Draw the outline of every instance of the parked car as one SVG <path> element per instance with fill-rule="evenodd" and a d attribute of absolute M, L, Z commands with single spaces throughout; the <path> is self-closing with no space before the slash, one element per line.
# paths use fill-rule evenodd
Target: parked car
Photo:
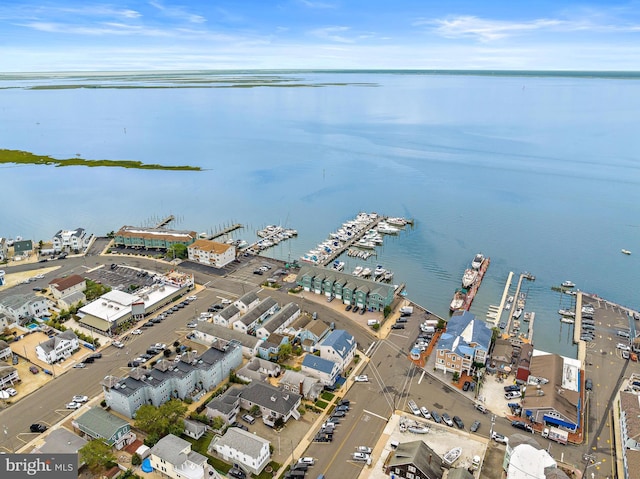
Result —
<path fill-rule="evenodd" d="M 248 431 L 248 427 L 236 421 L 230 424 L 230 427 L 236 427 L 241 429 L 245 431 Z"/>
<path fill-rule="evenodd" d="M 76 395 L 72 397 L 72 402 L 81 403 L 87 402 L 88 401 L 88 397 L 85 395 Z"/>
<path fill-rule="evenodd" d="M 355 382 L 368 382 L 368 376 L 366 375 L 358 375 L 360 376 L 356 376 L 354 379 Z"/>
<path fill-rule="evenodd" d="M 112 345 L 117 348 L 124 348 L 125 345 L 121 342 L 116 340 L 112 342 Z"/>
<path fill-rule="evenodd" d="M 82 360 L 82 363 L 87 364 L 91 364 L 95 362 L 95 359 L 91 357 L 87 357 Z"/>
<path fill-rule="evenodd" d="M 455 426 L 452 420 L 449 415 L 446 412 L 442 414 L 442 419 L 444 422 L 446 424 L 451 427 Z"/>
<path fill-rule="evenodd" d="M 234 478 L 239 479 L 245 479 L 246 477 L 246 473 L 240 469 L 233 467 L 228 471 L 228 475 Z"/>
<path fill-rule="evenodd" d="M 30 425 L 30 432 L 35 433 L 41 433 L 46 431 L 48 427 L 40 423 L 35 423 Z"/>
<path fill-rule="evenodd" d="M 335 410 L 332 415 L 334 417 L 345 417 L 346 415 L 346 411 L 342 410 Z"/>
<path fill-rule="evenodd" d="M 77 409 L 81 407 L 81 403 L 71 402 L 65 405 L 66 409 Z"/>
<path fill-rule="evenodd" d="M 479 428 L 481 424 L 480 421 L 476 420 L 475 420 L 472 424 L 469 431 L 474 432 L 478 431 Z"/>
<path fill-rule="evenodd" d="M 10 396 L 12 397 L 17 395 L 17 391 L 13 388 L 10 387 L 5 390 L 9 395 Z"/>
<path fill-rule="evenodd" d="M 83 362 L 79 363 L 74 364 L 73 368 L 81 369 L 86 367 L 86 364 Z"/>
<path fill-rule="evenodd" d="M 403 324 L 394 323 L 391 327 L 391 329 L 405 329 L 405 325 Z"/>
<path fill-rule="evenodd" d="M 29 367 L 29 370 L 32 374 L 36 374 L 40 371 L 39 370 L 35 365 L 34 367 L 33 365 Z"/>
<path fill-rule="evenodd" d="M 591 379 L 589 378 L 588 377 L 585 381 L 585 389 L 589 391 L 591 391 L 593 388 L 593 384 Z"/>
<path fill-rule="evenodd" d="M 241 416 L 241 419 L 250 424 L 254 424 L 255 422 L 255 418 L 252 416 L 248 414 L 245 414 Z"/>
<path fill-rule="evenodd" d="M 507 385 L 509 386 L 504 386 L 504 391 L 505 393 L 508 392 L 520 391 L 520 386 L 516 385 Z"/>
<path fill-rule="evenodd" d="M 532 432 L 533 431 L 532 426 L 521 421 L 514 421 L 511 423 L 512 427 L 520 429 L 528 432 Z"/>
<path fill-rule="evenodd" d="M 465 381 L 463 385 L 462 390 L 466 392 L 467 391 L 468 391 L 470 387 L 470 383 L 469 381 Z"/>
<path fill-rule="evenodd" d="M 507 444 L 508 441 L 506 437 L 505 436 L 494 431 L 492 434 L 492 439 L 497 442 L 503 444 Z"/>
<path fill-rule="evenodd" d="M 102 353 L 98 352 L 92 354 L 88 357 L 95 359 L 99 359 L 102 358 Z"/>
<path fill-rule="evenodd" d="M 338 401 L 338 405 L 343 405 L 350 406 L 350 400 L 344 399 L 342 399 Z"/>
<path fill-rule="evenodd" d="M 434 410 L 432 410 L 431 413 L 431 417 L 433 421 L 437 423 L 441 423 L 442 422 L 442 418 L 438 412 Z"/>
<path fill-rule="evenodd" d="M 135 335 L 139 335 L 143 333 L 142 332 L 140 329 L 136 329 L 132 331 L 131 334 Z"/>
<path fill-rule="evenodd" d="M 457 415 L 453 417 L 453 421 L 455 424 L 459 429 L 464 429 L 464 424 L 462 420 L 459 416 L 458 417 Z"/>
<path fill-rule="evenodd" d="M 315 463 L 315 459 L 312 457 L 301 457 L 298 461 L 298 463 L 304 463 L 310 466 L 313 466 Z"/>
<path fill-rule="evenodd" d="M 425 419 L 431 419 L 431 415 L 429 411 L 426 407 L 422 406 L 424 407 L 420 407 L 420 411 L 423 417 L 425 417 Z"/>
<path fill-rule="evenodd" d="M 370 456 L 371 455 L 360 452 L 355 452 L 352 454 L 352 458 L 354 461 L 365 462 L 369 463 L 371 460 Z"/>
<path fill-rule="evenodd" d="M 352 305 L 350 304 L 348 304 L 345 309 L 346 312 L 347 310 L 347 312 L 351 310 L 352 309 Z"/>
<path fill-rule="evenodd" d="M 521 398 L 521 393 L 518 391 L 512 391 L 504 394 L 504 398 L 508 400 L 511 399 Z"/>
<path fill-rule="evenodd" d="M 365 446 L 358 446 L 355 451 L 366 454 L 371 454 L 372 452 L 372 448 Z"/>
<path fill-rule="evenodd" d="M 334 409 L 337 411 L 343 411 L 347 412 L 350 409 L 348 405 L 346 405 L 342 404 L 344 405 L 339 405 Z"/>

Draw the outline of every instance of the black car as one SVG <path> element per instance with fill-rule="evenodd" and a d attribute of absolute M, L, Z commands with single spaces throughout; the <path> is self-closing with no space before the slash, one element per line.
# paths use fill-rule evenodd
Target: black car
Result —
<path fill-rule="evenodd" d="M 511 392 L 520 391 L 520 386 L 516 385 L 507 385 L 509 386 L 504 386 L 504 391 L 507 392 Z"/>
<path fill-rule="evenodd" d="M 243 471 L 239 469 L 234 467 L 235 468 L 231 468 L 228 472 L 228 475 L 234 478 L 241 479 L 245 479 L 247 474 Z"/>
<path fill-rule="evenodd" d="M 248 431 L 248 427 L 240 423 L 236 422 L 230 424 L 230 427 L 236 427 L 241 429 L 245 431 Z"/>
<path fill-rule="evenodd" d="M 391 329 L 405 329 L 405 325 L 404 324 L 400 324 L 396 323 L 391 326 Z"/>
<path fill-rule="evenodd" d="M 149 322 L 143 324 L 142 327 L 153 327 L 155 323 L 151 321 L 147 321 Z"/>
<path fill-rule="evenodd" d="M 435 411 L 431 411 L 431 416 L 433 421 L 437 423 L 441 423 L 442 421 L 442 419 L 439 413 L 434 410 Z"/>
<path fill-rule="evenodd" d="M 136 367 L 140 366 L 141 363 L 138 361 L 131 361 L 126 365 L 129 367 Z"/>
<path fill-rule="evenodd" d="M 258 269 L 257 269 L 253 271 L 253 274 L 259 275 L 263 275 L 263 271 L 262 271 Z"/>
<path fill-rule="evenodd" d="M 360 316 L 361 315 L 365 314 L 366 310 L 366 308 L 362 308 L 359 312 Z"/>
<path fill-rule="evenodd" d="M 31 424 L 30 429 L 30 431 L 33 433 L 41 433 L 46 431 L 47 429 L 48 428 L 44 425 L 39 423 L 38 423 Z"/>
<path fill-rule="evenodd" d="M 140 357 L 146 360 L 152 359 L 153 355 L 145 353 L 146 354 L 141 354 Z"/>
<path fill-rule="evenodd" d="M 90 355 L 89 357 L 94 359 L 98 359 L 102 358 L 102 353 L 98 352 Z"/>
<path fill-rule="evenodd" d="M 151 322 L 155 324 L 159 324 L 162 320 L 162 319 L 158 317 L 151 319 Z"/>
<path fill-rule="evenodd" d="M 466 392 L 467 391 L 468 391 L 470 386 L 470 382 L 469 381 L 465 381 L 463 385 L 463 386 L 462 390 Z"/>
<path fill-rule="evenodd" d="M 532 432 L 532 427 L 528 424 L 525 423 L 521 421 L 514 421 L 510 424 L 514 427 L 528 432 Z"/>
<path fill-rule="evenodd" d="M 345 309 L 346 312 L 347 310 L 347 312 L 351 310 L 352 309 L 352 305 L 350 304 L 348 304 Z"/>
<path fill-rule="evenodd" d="M 89 364 L 94 363 L 95 360 L 96 359 L 90 356 L 86 358 L 82 361 L 82 363 Z"/>
<path fill-rule="evenodd" d="M 338 405 L 343 405 L 350 406 L 350 400 L 344 399 L 342 399 L 338 401 Z"/>
<path fill-rule="evenodd" d="M 460 429 L 464 429 L 464 424 L 462 420 L 459 416 L 454 416 L 453 419 L 453 421 L 458 428 Z"/>
<path fill-rule="evenodd" d="M 357 305 L 353 306 L 353 307 L 351 311 L 354 313 L 358 312 L 360 308 L 358 305 Z"/>
<path fill-rule="evenodd" d="M 349 407 L 350 406 L 342 404 L 344 405 L 338 405 L 335 409 L 335 411 L 345 411 L 345 412 L 349 411 Z"/>
<path fill-rule="evenodd" d="M 332 417 L 342 417 L 346 416 L 346 411 L 342 410 L 335 410 L 332 415 Z"/>
<path fill-rule="evenodd" d="M 591 379 L 589 378 L 588 377 L 585 381 L 585 390 L 590 391 L 593 389 L 593 384 Z"/>

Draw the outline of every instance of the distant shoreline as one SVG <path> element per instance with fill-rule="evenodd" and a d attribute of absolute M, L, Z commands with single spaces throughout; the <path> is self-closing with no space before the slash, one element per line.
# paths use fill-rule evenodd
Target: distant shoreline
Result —
<path fill-rule="evenodd" d="M 43 155 L 36 155 L 32 153 L 18 150 L 0 149 L 0 164 L 25 164 L 46 165 L 59 167 L 70 166 L 105 167 L 116 167 L 142 169 L 165 170 L 194 171 L 203 171 L 200 167 L 195 166 L 181 165 L 171 166 L 173 165 L 145 164 L 136 160 L 88 160 L 80 157 L 67 159 L 55 159 L 49 156 Z"/>

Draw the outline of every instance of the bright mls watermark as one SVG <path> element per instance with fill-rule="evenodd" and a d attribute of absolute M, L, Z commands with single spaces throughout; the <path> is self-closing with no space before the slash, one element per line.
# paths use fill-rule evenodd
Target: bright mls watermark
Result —
<path fill-rule="evenodd" d="M 78 454 L 2 454 L 0 457 L 0 477 L 3 479 L 25 479 L 34 477 L 38 478 L 59 479 L 75 479 L 79 476 L 77 472 L 78 466 Z"/>

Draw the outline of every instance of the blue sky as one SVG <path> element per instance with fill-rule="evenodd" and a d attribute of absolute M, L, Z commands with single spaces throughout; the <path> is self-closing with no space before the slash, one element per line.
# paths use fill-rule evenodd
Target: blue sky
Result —
<path fill-rule="evenodd" d="M 49 1 L 3 0 L 0 4 L 0 70 L 6 72 L 91 70 L 244 69 L 307 69 L 345 68 L 402 69 L 521 69 L 582 70 L 640 70 L 640 1 L 537 1 L 441 0 L 171 0 L 129 1 L 53 0 Z"/>

